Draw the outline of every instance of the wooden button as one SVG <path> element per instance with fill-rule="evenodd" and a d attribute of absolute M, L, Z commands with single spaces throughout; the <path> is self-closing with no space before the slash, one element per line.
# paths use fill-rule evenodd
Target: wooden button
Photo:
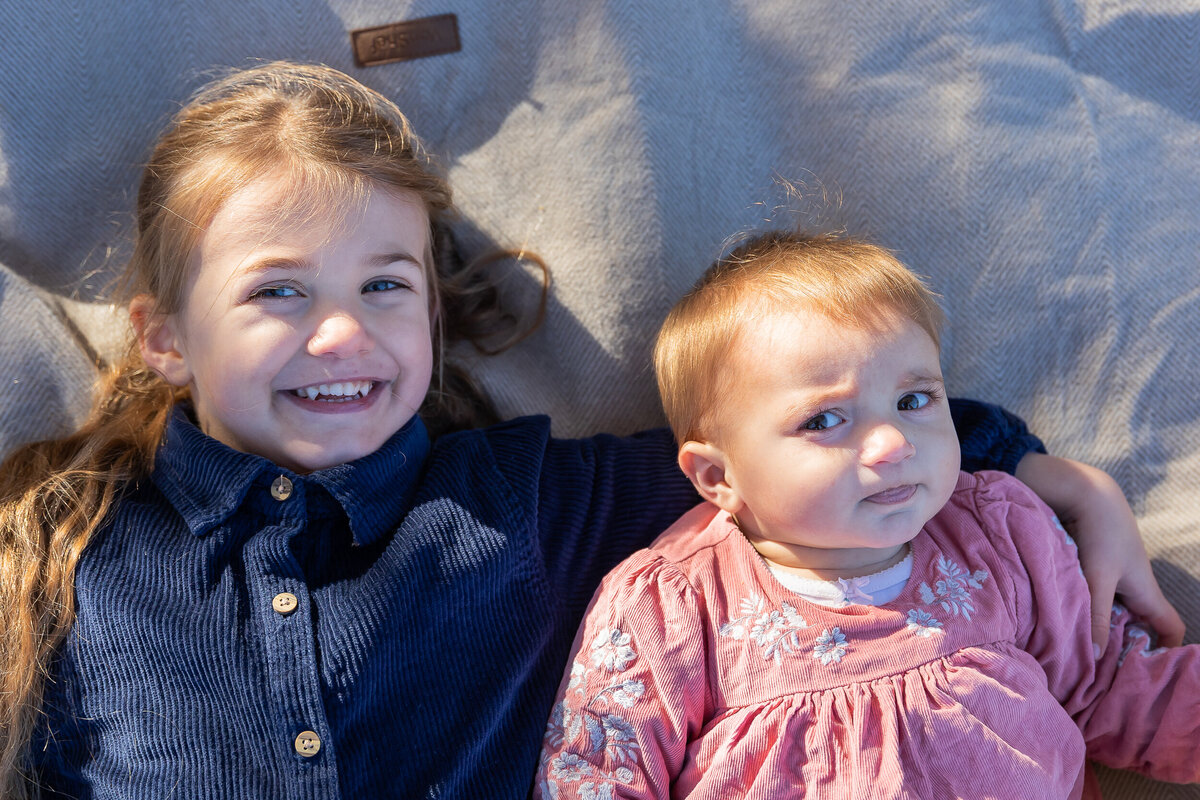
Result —
<path fill-rule="evenodd" d="M 319 752 L 321 745 L 319 737 L 314 731 L 302 731 L 295 739 L 294 746 L 297 753 L 307 758 L 313 757 Z"/>
<path fill-rule="evenodd" d="M 274 499 L 281 501 L 287 500 L 291 496 L 293 489 L 293 483 L 285 476 L 280 474 L 273 482 L 271 486 L 271 493 Z"/>
<path fill-rule="evenodd" d="M 297 607 L 298 601 L 295 595 L 287 592 L 277 594 L 273 599 L 272 604 L 274 610 L 280 614 L 285 616 L 293 612 Z"/>

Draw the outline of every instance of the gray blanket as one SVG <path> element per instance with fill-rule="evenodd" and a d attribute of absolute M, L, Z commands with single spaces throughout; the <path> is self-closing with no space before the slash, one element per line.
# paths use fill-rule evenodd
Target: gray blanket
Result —
<path fill-rule="evenodd" d="M 479 363 L 475 370 L 507 415 L 549 411 L 559 435 L 630 431 L 661 422 L 647 361 L 649 338 L 668 307 L 739 229 L 796 221 L 845 227 L 894 249 L 943 293 L 950 320 L 944 360 L 952 392 L 999 402 L 1026 418 L 1052 450 L 1110 470 L 1128 492 L 1166 592 L 1200 634 L 1200 383 L 1200 85 L 1200 0 L 989 0 L 937 4 L 916 0 L 538 1 L 207 0 L 202 3 L 56 1 L 0 4 L 0 448 L 69 426 L 86 405 L 90 353 L 112 353 L 122 325 L 100 301 L 121 255 L 139 165 L 161 124 L 212 67 L 278 58 L 321 61 L 345 70 L 396 99 L 446 166 L 463 213 L 456 232 L 468 251 L 498 245 L 531 248 L 549 261 L 556 279 L 550 316 L 540 333 L 509 354 Z M 348 30 L 448 12 L 458 15 L 462 51 L 366 69 L 354 65 Z M 1111 798 L 1198 797 L 1195 787 L 1167 787 L 1109 773 L 1103 779 Z M 535 284 L 519 270 L 510 288 L 519 301 Z"/>

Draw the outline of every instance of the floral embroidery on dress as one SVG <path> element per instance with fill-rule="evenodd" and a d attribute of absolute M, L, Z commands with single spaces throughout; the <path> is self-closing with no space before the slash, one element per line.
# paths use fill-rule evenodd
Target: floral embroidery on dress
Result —
<path fill-rule="evenodd" d="M 1126 658 L 1132 651 L 1143 657 L 1150 657 L 1166 651 L 1165 647 L 1154 647 L 1157 638 L 1140 623 L 1135 621 L 1127 625 L 1124 635 L 1123 647 L 1118 657 L 1117 666 L 1121 666 Z M 1110 630 L 1116 626 L 1122 617 L 1129 613 L 1127 609 L 1119 603 L 1114 603 L 1110 615 Z"/>
<path fill-rule="evenodd" d="M 937 581 L 932 589 L 927 582 L 922 582 L 919 591 L 923 602 L 928 605 L 938 604 L 946 611 L 954 615 L 960 615 L 969 621 L 971 614 L 976 612 L 971 600 L 970 588 L 982 588 L 982 584 L 989 576 L 986 571 L 978 570 L 973 573 L 967 573 L 956 563 L 939 554 L 937 567 L 943 578 Z"/>
<path fill-rule="evenodd" d="M 943 624 L 926 611 L 919 609 L 909 609 L 906 626 L 909 631 L 922 638 L 928 638 L 935 634 L 944 633 Z"/>
<path fill-rule="evenodd" d="M 583 800 L 613 800 L 613 785 L 609 783 L 597 784 L 591 782 L 581 783 L 579 797 Z"/>
<path fill-rule="evenodd" d="M 1053 525 L 1058 531 L 1062 533 L 1065 544 L 1074 551 L 1077 551 L 1077 547 L 1074 541 L 1061 522 L 1057 515 L 1051 513 L 1051 521 Z"/>
<path fill-rule="evenodd" d="M 633 770 L 624 765 L 608 773 L 587 758 L 602 753 L 612 762 L 636 764 L 640 757 L 640 747 L 634 726 L 618 713 L 606 713 L 602 708 L 630 709 L 646 694 L 643 680 L 632 678 L 619 679 L 614 683 L 607 677 L 601 683 L 608 683 L 574 711 L 565 698 L 554 706 L 544 737 L 546 745 L 541 758 L 545 775 L 540 784 L 544 795 L 553 798 L 559 795 L 559 783 L 579 783 L 578 797 L 599 800 L 614 798 L 614 785 L 630 783 L 634 777 Z M 580 659 L 573 662 L 566 692 L 583 698 L 586 693 L 588 675 L 625 672 L 638 658 L 630 634 L 617 628 L 605 628 L 594 637 L 590 646 L 590 669 Z M 550 750 L 575 746 L 575 752 L 568 751 L 551 757 Z"/>
<path fill-rule="evenodd" d="M 839 663 L 848 649 L 847 639 L 838 626 L 831 629 L 827 629 L 822 632 L 813 648 L 813 657 L 821 661 L 822 665 L 828 666 L 831 662 Z"/>
<path fill-rule="evenodd" d="M 607 695 L 611 697 L 616 703 L 625 708 L 631 708 L 645 693 L 644 683 L 640 680 L 626 680 L 618 686 L 608 687 L 597 696 L 597 700 Z"/>
<path fill-rule="evenodd" d="M 639 749 L 636 732 L 631 723 L 619 716 L 611 714 L 604 716 L 601 720 L 604 736 L 605 749 L 612 759 L 619 761 L 637 761 Z"/>
<path fill-rule="evenodd" d="M 1057 516 L 1051 513 L 1051 520 L 1055 528 L 1062 533 L 1064 542 L 1073 553 L 1078 557 L 1078 548 L 1074 540 L 1066 530 Z M 1081 562 L 1077 566 L 1079 574 L 1083 576 L 1083 572 Z"/>
<path fill-rule="evenodd" d="M 718 632 L 720 636 L 737 640 L 745 638 L 762 649 L 763 660 L 774 660 L 776 664 L 780 663 L 782 654 L 798 654 L 804 650 L 798 632 L 808 628 L 808 623 L 790 603 L 782 603 L 779 610 L 767 610 L 765 601 L 760 597 L 743 599 L 739 605 L 740 616 L 722 625 Z M 832 663 L 839 663 L 848 650 L 848 640 L 839 627 L 822 631 L 812 648 L 813 657 L 826 666 Z"/>
<path fill-rule="evenodd" d="M 555 777 L 563 780 L 572 781 L 578 780 L 592 773 L 592 765 L 574 753 L 564 753 L 554 759 L 551 765 L 551 774 Z"/>
<path fill-rule="evenodd" d="M 766 610 L 765 600 L 759 598 L 745 598 L 741 601 L 739 609 L 742 615 L 722 625 L 718 632 L 720 636 L 740 640 L 749 634 L 749 640 L 762 649 L 764 659 L 780 663 L 782 653 L 796 653 L 802 649 L 797 632 L 807 628 L 808 624 L 795 608 L 786 602 L 782 604 L 781 610 Z"/>
<path fill-rule="evenodd" d="M 936 606 L 953 615 L 960 615 L 969 621 L 975 609 L 970 589 L 981 589 L 989 574 L 983 570 L 968 572 L 955 562 L 939 554 L 936 568 L 942 577 L 932 588 L 927 582 L 920 583 L 919 592 L 922 602 L 928 606 Z M 943 622 L 924 609 L 914 608 L 909 610 L 905 626 L 913 635 L 923 638 L 945 633 Z"/>
<path fill-rule="evenodd" d="M 598 668 L 602 667 L 611 672 L 623 671 L 637 658 L 637 654 L 629 644 L 631 639 L 629 633 L 624 633 L 618 629 L 604 629 L 599 632 L 592 643 L 592 665 Z"/>

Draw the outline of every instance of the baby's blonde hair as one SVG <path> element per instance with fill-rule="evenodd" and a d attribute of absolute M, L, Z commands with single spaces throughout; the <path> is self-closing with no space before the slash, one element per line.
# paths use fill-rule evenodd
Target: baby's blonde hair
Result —
<path fill-rule="evenodd" d="M 895 312 L 917 324 L 939 346 L 943 313 L 932 290 L 889 251 L 864 241 L 830 234 L 812 235 L 788 231 L 773 231 L 750 238 L 714 264 L 669 313 L 658 334 L 654 350 L 654 363 L 658 387 L 666 416 L 678 443 L 711 438 L 717 401 L 735 388 L 728 365 L 744 330 L 766 314 L 795 309 L 815 311 L 842 325 L 870 329 L 882 310 Z"/>

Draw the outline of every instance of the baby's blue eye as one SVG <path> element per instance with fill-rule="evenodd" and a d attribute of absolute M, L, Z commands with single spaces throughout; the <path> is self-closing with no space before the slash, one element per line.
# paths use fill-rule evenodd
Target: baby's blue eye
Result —
<path fill-rule="evenodd" d="M 837 426 L 843 423 L 845 420 L 833 412 L 826 411 L 819 414 L 810 419 L 803 424 L 801 429 L 812 431 L 823 431 Z"/>
<path fill-rule="evenodd" d="M 924 407 L 930 403 L 932 399 L 930 394 L 923 392 L 910 392 L 902 396 L 898 402 L 897 408 L 902 411 L 908 411 L 917 410 Z"/>

